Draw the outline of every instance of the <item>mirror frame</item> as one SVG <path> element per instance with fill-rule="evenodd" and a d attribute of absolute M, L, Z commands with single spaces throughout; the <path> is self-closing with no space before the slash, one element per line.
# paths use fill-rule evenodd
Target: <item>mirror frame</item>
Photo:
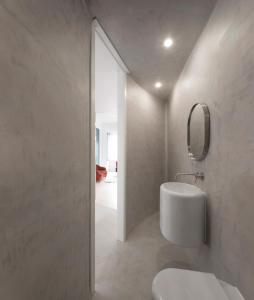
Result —
<path fill-rule="evenodd" d="M 190 111 L 188 119 L 187 138 L 188 152 L 190 159 L 194 160 L 199 161 L 203 160 L 206 156 L 208 152 L 209 148 L 210 140 L 210 114 L 208 106 L 204 103 L 195 103 L 192 107 Z M 190 137 L 190 129 L 191 117 L 194 110 L 199 104 L 202 107 L 204 115 L 205 136 L 203 150 L 201 155 L 195 155 L 191 152 Z"/>

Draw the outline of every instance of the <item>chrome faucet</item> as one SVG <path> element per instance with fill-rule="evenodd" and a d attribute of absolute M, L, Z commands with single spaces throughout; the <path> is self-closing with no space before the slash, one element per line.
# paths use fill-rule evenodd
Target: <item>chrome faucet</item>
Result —
<path fill-rule="evenodd" d="M 199 179 L 203 180 L 204 178 L 204 173 L 202 172 L 196 172 L 194 173 L 178 173 L 175 175 L 175 179 L 176 181 L 178 177 L 181 176 L 194 176 L 196 181 L 198 179 Z"/>

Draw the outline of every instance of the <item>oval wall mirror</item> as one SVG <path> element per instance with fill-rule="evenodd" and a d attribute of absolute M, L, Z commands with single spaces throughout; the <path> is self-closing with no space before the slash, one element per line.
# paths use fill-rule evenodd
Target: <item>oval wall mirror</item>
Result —
<path fill-rule="evenodd" d="M 206 156 L 208 152 L 210 140 L 210 115 L 209 110 L 207 105 L 202 103 L 195 103 L 191 109 L 188 120 L 188 125 L 187 140 L 189 157 L 194 160 L 203 160 Z"/>

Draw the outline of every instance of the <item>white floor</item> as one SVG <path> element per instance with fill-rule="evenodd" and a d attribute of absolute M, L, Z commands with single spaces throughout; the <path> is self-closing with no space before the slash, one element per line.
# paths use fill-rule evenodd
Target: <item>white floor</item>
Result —
<path fill-rule="evenodd" d="M 104 180 L 100 182 L 96 183 L 96 204 L 97 204 L 113 209 L 117 209 L 117 176 L 115 172 L 109 172 L 107 178 Z"/>

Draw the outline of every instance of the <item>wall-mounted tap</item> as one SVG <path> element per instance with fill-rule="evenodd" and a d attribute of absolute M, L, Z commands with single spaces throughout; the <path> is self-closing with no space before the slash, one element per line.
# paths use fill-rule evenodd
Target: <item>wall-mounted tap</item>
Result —
<path fill-rule="evenodd" d="M 178 177 L 181 176 L 194 176 L 196 181 L 198 179 L 199 179 L 203 180 L 204 178 L 204 173 L 202 172 L 196 172 L 194 173 L 178 173 L 175 175 L 175 179 L 176 181 Z"/>

